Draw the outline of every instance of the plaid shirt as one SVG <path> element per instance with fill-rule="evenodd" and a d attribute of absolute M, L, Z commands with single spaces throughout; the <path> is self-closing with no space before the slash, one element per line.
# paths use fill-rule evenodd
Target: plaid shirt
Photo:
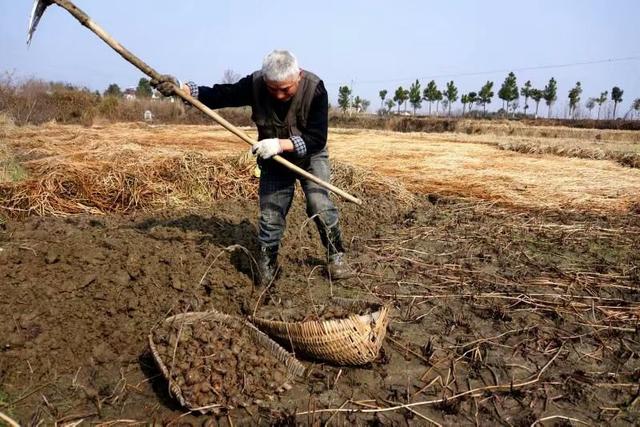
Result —
<path fill-rule="evenodd" d="M 185 83 L 188 87 L 190 91 L 190 95 L 194 98 L 198 99 L 199 92 L 198 85 L 195 83 L 191 81 L 189 81 Z"/>

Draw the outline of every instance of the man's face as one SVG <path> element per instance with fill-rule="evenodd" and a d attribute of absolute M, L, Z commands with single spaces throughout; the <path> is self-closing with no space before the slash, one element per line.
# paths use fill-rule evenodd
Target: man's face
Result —
<path fill-rule="evenodd" d="M 271 96 L 277 100 L 282 102 L 290 100 L 296 93 L 299 87 L 300 79 L 300 75 L 298 75 L 297 78 L 286 81 L 277 82 L 265 80 L 267 90 Z"/>

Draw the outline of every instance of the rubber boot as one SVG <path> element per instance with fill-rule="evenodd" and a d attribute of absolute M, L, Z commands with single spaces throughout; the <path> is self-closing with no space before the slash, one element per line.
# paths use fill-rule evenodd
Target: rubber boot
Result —
<path fill-rule="evenodd" d="M 258 280 L 257 282 L 258 286 L 268 286 L 275 280 L 278 270 L 277 260 L 279 247 L 277 244 L 273 246 L 261 246 L 258 259 Z"/>
<path fill-rule="evenodd" d="M 340 280 L 352 277 L 354 274 L 347 262 L 344 248 L 341 237 L 341 233 L 337 224 L 335 226 L 320 233 L 321 239 L 327 250 L 327 274 L 331 280 Z"/>

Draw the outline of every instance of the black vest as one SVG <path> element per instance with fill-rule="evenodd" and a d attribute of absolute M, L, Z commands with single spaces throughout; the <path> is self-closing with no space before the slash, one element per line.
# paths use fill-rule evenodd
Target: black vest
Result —
<path fill-rule="evenodd" d="M 320 78 L 311 72 L 303 71 L 297 92 L 292 99 L 285 119 L 281 120 L 277 115 L 273 106 L 273 102 L 278 102 L 269 94 L 261 71 L 255 71 L 253 75 L 253 85 L 254 103 L 252 107 L 252 119 L 258 128 L 258 139 L 275 138 L 286 139 L 292 136 L 301 136 L 300 128 L 305 128 L 308 119 L 309 111 Z"/>

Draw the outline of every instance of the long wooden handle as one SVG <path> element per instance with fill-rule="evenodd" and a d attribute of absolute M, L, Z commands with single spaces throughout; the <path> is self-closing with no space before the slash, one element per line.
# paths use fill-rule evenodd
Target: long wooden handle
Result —
<path fill-rule="evenodd" d="M 80 22 L 84 26 L 93 32 L 126 60 L 152 79 L 160 80 L 161 76 L 157 71 L 148 65 L 130 51 L 123 46 L 90 18 L 89 16 L 69 0 L 51 0 L 56 4 L 66 10 Z M 176 95 L 192 105 L 214 120 L 226 129 L 237 136 L 244 141 L 252 145 L 256 142 L 243 131 L 238 128 L 196 99 L 180 90 L 176 90 Z M 339 188 L 329 183 L 322 180 L 314 175 L 295 165 L 278 155 L 272 159 L 291 170 L 349 201 L 359 205 L 362 204 L 361 200 L 353 196 Z"/>

